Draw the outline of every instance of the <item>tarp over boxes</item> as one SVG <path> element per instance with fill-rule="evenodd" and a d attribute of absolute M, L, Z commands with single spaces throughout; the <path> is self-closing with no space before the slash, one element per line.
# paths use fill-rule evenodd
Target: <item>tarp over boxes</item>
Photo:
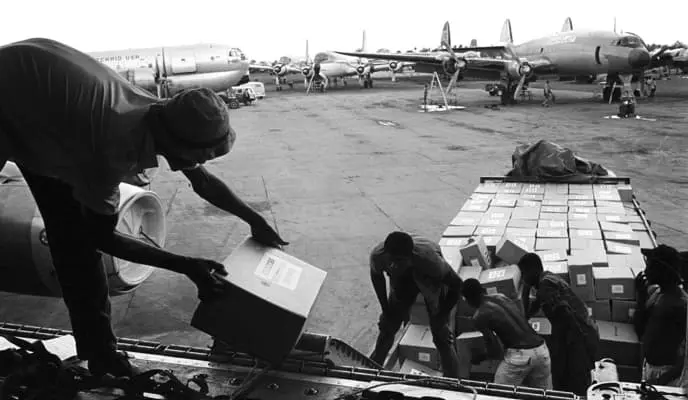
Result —
<path fill-rule="evenodd" d="M 586 303 L 594 320 L 617 324 L 613 335 L 605 335 L 607 342 L 616 340 L 634 313 L 635 301 L 634 276 L 644 269 L 644 258 L 639 250 L 656 246 L 634 198 L 630 180 L 623 178 L 604 178 L 595 183 L 570 183 L 515 182 L 500 178 L 481 178 L 481 182 L 450 224 L 440 242 L 445 246 L 458 247 L 462 259 L 459 273 L 462 278 L 477 277 L 492 292 L 500 292 L 516 298 L 520 297 L 520 275 L 515 265 L 525 252 L 535 251 L 541 258 L 545 269 L 565 278 L 574 290 Z M 472 310 L 466 305 L 460 303 L 457 309 L 457 333 L 469 333 Z M 621 348 L 627 350 L 639 347 L 638 339 L 626 334 Z M 628 365 L 637 369 L 638 363 Z M 632 356 L 625 361 L 636 360 Z"/>

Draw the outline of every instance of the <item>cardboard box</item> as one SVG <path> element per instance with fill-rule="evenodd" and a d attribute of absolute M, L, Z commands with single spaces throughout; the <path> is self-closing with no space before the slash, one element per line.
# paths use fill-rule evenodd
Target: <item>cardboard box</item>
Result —
<path fill-rule="evenodd" d="M 633 200 L 633 190 L 631 186 L 632 185 L 621 185 L 617 187 L 618 194 L 622 202 L 632 202 Z"/>
<path fill-rule="evenodd" d="M 600 214 L 599 211 L 597 217 L 598 221 L 608 222 L 619 223 L 624 223 L 624 224 L 628 223 L 628 218 L 626 215 L 616 214 Z"/>
<path fill-rule="evenodd" d="M 568 205 L 568 200 L 564 197 L 561 197 L 557 198 L 548 198 L 543 200 L 542 202 L 542 206 L 547 207 L 567 207 Z M 547 211 L 550 212 L 554 212 L 552 211 Z"/>
<path fill-rule="evenodd" d="M 576 213 L 569 212 L 567 215 L 567 219 L 570 221 L 597 221 L 597 219 L 596 214 Z"/>
<path fill-rule="evenodd" d="M 573 194 L 569 193 L 568 198 L 570 200 L 588 200 L 586 201 L 594 200 L 594 198 L 592 194 Z"/>
<path fill-rule="evenodd" d="M 533 251 L 534 250 L 522 241 L 517 241 L 512 237 L 506 234 L 499 242 L 496 247 L 496 256 L 507 263 L 513 264 L 517 264 L 523 256 Z"/>
<path fill-rule="evenodd" d="M 613 322 L 626 323 L 632 323 L 635 312 L 637 306 L 636 301 L 612 299 L 611 302 L 611 316 L 610 320 Z"/>
<path fill-rule="evenodd" d="M 592 273 L 592 258 L 586 256 L 586 253 L 575 253 L 569 257 L 568 262 L 571 289 L 582 301 L 591 301 L 595 300 L 595 288 Z"/>
<path fill-rule="evenodd" d="M 564 251 L 568 250 L 569 243 L 567 238 L 536 238 L 536 242 L 535 249 L 536 251 L 547 250 L 564 250 Z"/>
<path fill-rule="evenodd" d="M 442 247 L 462 247 L 469 243 L 468 242 L 469 238 L 446 237 L 445 237 L 441 239 L 440 238 L 439 245 Z"/>
<path fill-rule="evenodd" d="M 595 296 L 598 300 L 609 299 L 634 300 L 635 298 L 634 276 L 629 268 L 593 268 L 593 277 L 595 280 Z"/>
<path fill-rule="evenodd" d="M 544 204 L 541 208 L 541 213 L 561 213 L 566 214 L 568 211 L 568 207 L 567 205 L 557 206 L 544 206 Z"/>
<path fill-rule="evenodd" d="M 651 249 L 655 247 L 652 241 L 651 234 L 647 231 L 642 231 L 644 232 L 637 231 L 637 234 L 640 242 L 639 247 L 643 249 Z"/>
<path fill-rule="evenodd" d="M 597 300 L 585 302 L 588 309 L 588 314 L 594 319 L 600 321 L 611 321 L 611 309 L 609 300 Z"/>
<path fill-rule="evenodd" d="M 521 196 L 520 194 L 512 194 L 502 193 L 498 193 L 495 195 L 495 199 L 514 200 L 518 201 L 517 200 L 522 197 Z"/>
<path fill-rule="evenodd" d="M 440 377 L 444 375 L 442 372 L 428 367 L 420 363 L 415 362 L 407 359 L 402 362 L 399 372 L 411 375 Z"/>
<path fill-rule="evenodd" d="M 535 252 L 540 258 L 543 263 L 557 262 L 562 261 L 567 261 L 568 257 L 567 252 L 562 249 L 554 249 L 556 250 L 537 251 Z"/>
<path fill-rule="evenodd" d="M 546 220 L 563 221 L 567 220 L 567 214 L 565 213 L 555 213 L 543 212 L 541 207 L 541 210 L 539 218 L 541 220 Z"/>
<path fill-rule="evenodd" d="M 525 193 L 544 193 L 545 191 L 545 186 L 542 184 L 534 183 L 530 183 L 528 184 L 524 184 L 522 192 Z"/>
<path fill-rule="evenodd" d="M 493 193 L 475 193 L 475 192 L 470 195 L 470 200 L 481 201 L 490 201 L 495 198 L 495 194 Z"/>
<path fill-rule="evenodd" d="M 550 229 L 538 228 L 536 232 L 536 238 L 568 238 L 568 234 L 566 229 Z"/>
<path fill-rule="evenodd" d="M 599 209 L 604 208 L 611 208 L 624 209 L 624 207 L 621 201 L 611 201 L 597 200 L 596 202 L 596 206 L 598 210 L 597 214 L 604 214 L 599 211 Z M 619 214 L 615 212 L 613 213 L 610 214 Z"/>
<path fill-rule="evenodd" d="M 459 273 L 458 272 L 463 262 L 460 250 L 460 248 L 455 246 L 440 246 L 442 254 L 445 259 L 455 272 Z"/>
<path fill-rule="evenodd" d="M 612 254 L 633 255 L 635 252 L 636 254 L 640 252 L 640 247 L 636 246 L 629 245 L 611 241 L 605 241 L 605 245 L 607 249 L 607 253 Z"/>
<path fill-rule="evenodd" d="M 511 215 L 511 219 L 537 220 L 539 219 L 540 211 L 540 207 L 516 207 Z"/>
<path fill-rule="evenodd" d="M 491 268 L 492 262 L 487 245 L 482 237 L 476 237 L 473 241 L 460 249 L 464 265 L 480 266 L 484 269 Z"/>
<path fill-rule="evenodd" d="M 623 232 L 627 233 L 631 233 L 632 229 L 628 224 L 611 222 L 601 221 L 600 222 L 599 221 L 600 225 L 602 231 Z"/>
<path fill-rule="evenodd" d="M 449 225 L 452 226 L 477 226 L 482 218 L 484 217 L 484 213 L 464 212 L 459 212 L 452 220 Z"/>
<path fill-rule="evenodd" d="M 534 228 L 523 228 L 511 227 L 507 226 L 505 231 L 505 235 L 508 235 L 524 237 L 532 237 L 534 238 L 536 234 L 536 229 Z M 532 221 L 535 222 L 537 221 Z"/>
<path fill-rule="evenodd" d="M 507 267 L 497 268 L 482 271 L 480 278 L 480 282 L 488 294 L 501 293 L 511 298 L 516 298 L 519 294 L 521 275 L 519 268 L 515 265 L 512 265 Z"/>
<path fill-rule="evenodd" d="M 473 191 L 476 193 L 481 193 L 492 194 L 497 193 L 498 190 L 500 186 L 500 184 L 496 182 L 486 182 L 479 184 L 475 190 Z"/>
<path fill-rule="evenodd" d="M 596 214 L 597 212 L 596 208 L 592 207 L 569 207 L 569 212 L 573 214 Z"/>
<path fill-rule="evenodd" d="M 464 237 L 466 238 L 471 237 L 476 230 L 477 226 L 448 226 L 445 230 L 442 235 L 444 237 Z"/>
<path fill-rule="evenodd" d="M 608 241 L 635 246 L 640 246 L 640 240 L 638 236 L 635 232 L 617 232 L 607 231 L 604 235 L 605 241 L 610 242 Z"/>
<path fill-rule="evenodd" d="M 540 220 L 539 219 L 537 228 L 540 229 L 564 229 L 564 230 L 568 229 L 568 221 L 566 220 Z"/>
<path fill-rule="evenodd" d="M 516 199 L 512 199 L 496 198 L 496 199 L 492 201 L 491 205 L 493 206 L 502 207 L 507 207 L 512 208 L 516 206 Z"/>
<path fill-rule="evenodd" d="M 568 206 L 571 207 L 582 207 L 586 208 L 595 207 L 595 203 L 594 200 L 568 200 Z"/>
<path fill-rule="evenodd" d="M 509 228 L 514 228 L 527 229 L 532 230 L 533 237 L 534 237 L 538 222 L 538 219 L 511 219 L 507 224 L 507 232 Z"/>
<path fill-rule="evenodd" d="M 598 207 L 597 210 L 598 214 L 612 215 L 616 214 L 617 215 L 625 215 L 625 211 L 624 208 L 620 207 Z"/>
<path fill-rule="evenodd" d="M 572 250 L 571 253 L 573 255 L 583 254 L 587 259 L 591 260 L 593 267 L 604 267 L 608 266 L 607 253 L 606 255 L 605 250 L 598 245 L 594 245 L 585 249 L 580 249 Z"/>
<path fill-rule="evenodd" d="M 191 321 L 192 326 L 228 344 L 239 351 L 244 352 L 271 363 L 278 363 L 288 356 L 300 338 L 309 315 L 323 286 L 327 273 L 278 249 L 264 247 L 250 238 L 246 238 L 222 263 L 232 272 L 225 278 L 233 287 L 226 297 L 211 302 L 203 301 L 197 307 Z M 274 326 L 279 326 L 279 335 L 275 335 Z"/>
<path fill-rule="evenodd" d="M 569 233 L 571 238 L 577 238 L 597 240 L 602 240 L 602 233 L 600 230 L 596 229 L 584 230 L 586 229 L 570 229 Z"/>
<path fill-rule="evenodd" d="M 629 222 L 629 224 L 634 232 L 638 231 L 645 232 L 648 230 L 642 222 Z"/>
<path fill-rule="evenodd" d="M 501 226 L 478 226 L 473 234 L 476 236 L 497 236 L 501 237 L 505 232 L 506 226 L 505 225 Z"/>
<path fill-rule="evenodd" d="M 553 262 L 543 263 L 543 267 L 544 271 L 547 271 L 559 276 L 566 280 L 567 282 L 570 280 L 568 267 L 568 263 L 565 261 L 559 261 L 557 262 Z"/>
<path fill-rule="evenodd" d="M 598 358 L 613 358 L 618 365 L 639 365 L 641 360 L 640 351 L 640 344 L 638 338 L 632 325 L 613 322 L 597 321 L 600 337 L 599 354 Z"/>
<path fill-rule="evenodd" d="M 588 194 L 592 194 L 593 192 L 593 185 L 591 184 L 569 184 L 569 193 L 572 194 L 577 193 Z"/>
<path fill-rule="evenodd" d="M 627 213 L 626 217 L 629 223 L 643 223 L 643 221 L 641 217 L 637 212 L 636 210 L 632 209 Z"/>
<path fill-rule="evenodd" d="M 507 218 L 489 218 L 489 214 L 487 214 L 479 221 L 478 226 L 499 226 L 506 227 L 508 220 Z"/>
<path fill-rule="evenodd" d="M 540 202 L 544 199 L 544 194 L 540 193 L 523 193 L 519 195 L 520 199 L 537 201 Z"/>
<path fill-rule="evenodd" d="M 599 226 L 598 221 L 590 219 L 583 219 L 579 220 L 568 220 L 569 229 L 590 230 L 599 230 Z M 580 215 L 587 215 L 585 214 L 577 214 Z"/>
<path fill-rule="evenodd" d="M 489 219 L 503 219 L 508 221 L 510 219 L 514 209 L 510 208 L 498 207 L 489 207 L 484 216 Z"/>
<path fill-rule="evenodd" d="M 603 254 L 606 250 L 605 245 L 603 240 L 597 240 L 581 238 L 572 237 L 568 240 L 570 240 L 570 247 L 571 251 L 578 250 L 584 250 L 591 249 L 599 254 Z"/>
<path fill-rule="evenodd" d="M 541 208 L 541 202 L 536 200 L 528 199 L 518 199 L 516 203 L 516 207 Z"/>
<path fill-rule="evenodd" d="M 520 193 L 524 185 L 523 183 L 519 182 L 503 182 L 500 186 L 498 193 L 501 192 L 505 192 L 517 190 Z"/>
<path fill-rule="evenodd" d="M 531 235 L 527 236 L 511 235 L 512 236 L 514 241 L 521 245 L 524 248 L 533 250 L 535 247 L 535 243 L 536 239 L 535 237 Z"/>
<path fill-rule="evenodd" d="M 461 316 L 457 315 L 455 324 L 456 326 L 456 334 L 459 335 L 463 333 L 468 332 L 476 331 L 475 323 L 472 316 L 475 312 L 475 308 L 471 316 Z"/>
<path fill-rule="evenodd" d="M 482 266 L 462 266 L 459 270 L 458 274 L 462 281 L 465 281 L 469 279 L 474 279 L 479 280 L 481 274 L 483 270 Z"/>
<path fill-rule="evenodd" d="M 594 194 L 596 200 L 605 201 L 614 201 L 621 202 L 621 198 L 618 192 L 619 191 L 609 191 L 605 192 L 599 192 Z"/>
<path fill-rule="evenodd" d="M 410 312 L 410 323 L 416 325 L 429 326 L 430 320 L 427 310 L 427 308 L 424 302 L 422 295 L 418 296 L 421 300 L 420 302 L 416 301 L 411 307 Z"/>
<path fill-rule="evenodd" d="M 399 354 L 403 359 L 413 361 L 430 368 L 436 369 L 440 366 L 439 354 L 433 342 L 431 332 L 429 326 L 410 324 L 407 329 L 399 344 Z"/>
<path fill-rule="evenodd" d="M 547 318 L 541 317 L 533 317 L 528 321 L 535 332 L 544 338 L 548 339 L 552 333 L 552 326 L 550 322 Z"/>
<path fill-rule="evenodd" d="M 461 209 L 461 211 L 472 212 L 486 212 L 489 206 L 489 202 L 481 202 L 473 200 L 470 200 L 465 202 Z"/>
<path fill-rule="evenodd" d="M 456 338 L 457 352 L 459 356 L 459 374 L 461 378 L 468 378 L 473 367 L 471 363 L 471 359 L 473 355 L 486 355 L 487 352 L 482 334 L 476 331 L 471 332 L 463 332 Z"/>

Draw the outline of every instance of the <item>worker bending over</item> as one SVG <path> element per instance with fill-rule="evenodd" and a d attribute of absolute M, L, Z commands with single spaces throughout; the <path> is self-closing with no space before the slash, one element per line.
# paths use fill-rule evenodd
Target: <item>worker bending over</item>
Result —
<path fill-rule="evenodd" d="M 591 382 L 591 372 L 597 357 L 599 342 L 599 334 L 596 326 L 591 319 L 585 304 L 580 298 L 575 295 L 566 281 L 548 271 L 543 271 L 543 266 L 540 258 L 537 254 L 529 253 L 522 257 L 518 265 L 525 283 L 523 293 L 530 293 L 531 287 L 536 288 L 536 299 L 531 308 L 528 295 L 524 296 L 524 308 L 528 319 L 541 307 L 552 326 L 552 330 L 549 349 L 551 354 L 553 386 L 555 390 L 568 391 L 584 397 Z"/>
<path fill-rule="evenodd" d="M 544 339 L 536 333 L 526 319 L 522 309 L 521 304 L 500 293 L 488 295 L 477 279 L 468 279 L 463 284 L 462 292 L 468 304 L 476 310 L 473 319 L 476 329 L 481 332 L 486 344 L 487 354 L 472 355 L 471 364 L 479 364 L 489 356 L 502 355 L 498 337 L 504 348 L 503 359 L 496 371 L 494 383 L 517 386 L 524 385 L 528 387 L 547 389 L 552 389 L 551 361 L 549 351 Z"/>
<path fill-rule="evenodd" d="M 680 286 L 682 282 L 680 271 L 681 259 L 678 251 L 666 245 L 661 245 L 654 249 L 642 250 L 647 262 L 646 270 L 638 275 L 636 288 L 638 293 L 636 311 L 634 315 L 634 323 L 636 332 L 642 343 L 643 359 L 642 380 L 654 385 L 677 386 L 683 368 L 685 349 L 687 300 L 688 296 Z"/>
<path fill-rule="evenodd" d="M 385 240 L 373 249 L 370 258 L 371 280 L 382 309 L 379 325 L 379 334 L 371 359 L 382 365 L 394 342 L 394 338 L 402 323 L 409 321 L 411 308 L 418 296 L 419 292 L 423 295 L 430 322 L 430 326 L 434 344 L 439 352 L 444 376 L 454 378 L 459 378 L 459 367 L 454 334 L 450 327 L 449 319 L 452 310 L 457 304 L 460 292 L 461 280 L 444 258 L 438 244 L 425 238 L 410 235 L 403 232 L 391 232 Z M 390 294 L 387 296 L 385 274 L 390 278 Z"/>
<path fill-rule="evenodd" d="M 186 275 L 198 286 L 200 299 L 224 293 L 228 285 L 212 273 L 227 274 L 222 265 L 211 260 L 176 255 L 116 231 L 120 195 L 119 185 L 125 178 L 157 165 L 157 154 L 165 157 L 173 171 L 182 171 L 199 197 L 249 223 L 254 238 L 266 245 L 286 244 L 261 216 L 241 200 L 219 179 L 201 165 L 230 151 L 236 136 L 229 123 L 228 110 L 219 97 L 208 89 L 187 90 L 167 101 L 158 99 L 128 82 L 113 70 L 85 54 L 61 43 L 46 39 L 29 39 L 0 47 L 0 170 L 9 159 L 17 164 L 32 192 L 44 221 L 52 259 L 69 313 L 79 359 L 88 360 L 88 367 L 93 375 L 132 376 L 133 370 L 125 356 L 116 351 L 116 338 L 111 326 L 111 309 L 105 272 L 100 262 L 100 251 L 121 259 L 166 269 Z"/>

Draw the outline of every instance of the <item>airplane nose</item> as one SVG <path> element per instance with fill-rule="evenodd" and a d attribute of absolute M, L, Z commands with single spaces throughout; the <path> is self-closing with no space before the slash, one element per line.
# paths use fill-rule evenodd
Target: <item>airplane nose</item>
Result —
<path fill-rule="evenodd" d="M 650 56 L 648 51 L 644 49 L 633 49 L 629 54 L 629 63 L 632 68 L 641 68 L 649 65 L 650 61 Z"/>

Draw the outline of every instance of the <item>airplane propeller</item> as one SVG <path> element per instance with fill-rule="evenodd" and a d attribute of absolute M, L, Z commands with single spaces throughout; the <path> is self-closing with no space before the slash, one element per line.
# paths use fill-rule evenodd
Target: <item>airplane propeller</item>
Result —
<path fill-rule="evenodd" d="M 461 71 L 466 65 L 465 59 L 456 55 L 452 48 L 446 43 L 444 42 L 442 43 L 451 56 L 451 58 L 446 59 L 444 62 L 444 67 L 446 72 L 454 71 L 451 79 L 448 86 L 447 85 L 446 93 L 449 94 L 453 88 L 457 81 Z"/>
<path fill-rule="evenodd" d="M 518 71 L 521 77 L 518 84 L 516 88 L 515 95 L 518 95 L 522 89 L 524 85 L 526 80 L 529 76 L 532 71 L 532 67 L 526 62 L 521 62 Z"/>

